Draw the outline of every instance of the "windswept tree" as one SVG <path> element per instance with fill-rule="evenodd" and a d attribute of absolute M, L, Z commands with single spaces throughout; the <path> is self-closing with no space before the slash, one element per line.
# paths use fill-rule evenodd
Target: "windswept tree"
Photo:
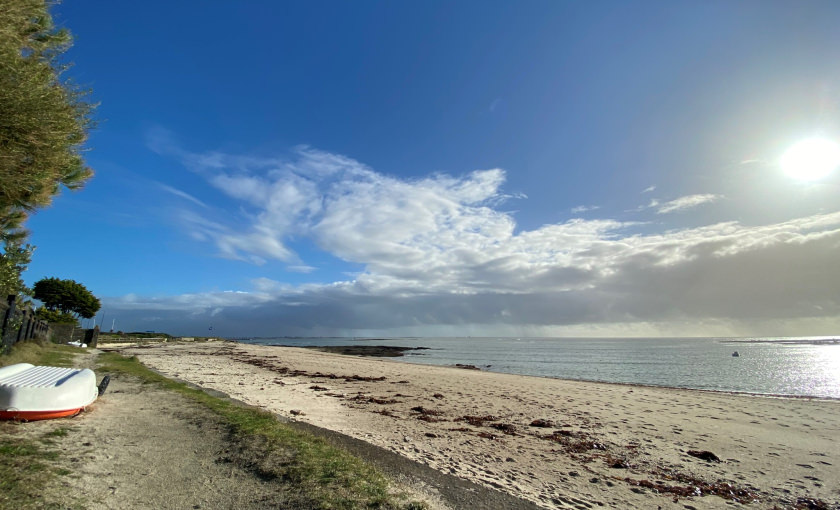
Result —
<path fill-rule="evenodd" d="M 4 259 L 0 266 L 0 281 L 19 279 L 22 258 L 15 255 L 22 248 L 26 234 L 23 225 L 29 211 L 49 205 L 62 186 L 76 190 L 93 174 L 81 158 L 88 131 L 92 125 L 91 115 L 94 105 L 86 100 L 86 93 L 61 76 L 68 66 L 60 58 L 72 43 L 68 30 L 56 28 L 48 11 L 49 5 L 45 0 L 0 0 L 0 243 Z"/>
<path fill-rule="evenodd" d="M 48 310 L 60 312 L 66 314 L 71 314 L 77 318 L 92 318 L 101 307 L 100 301 L 83 285 L 71 280 L 64 280 L 56 278 L 44 278 L 35 283 L 33 287 L 33 297 L 41 301 Z"/>
<path fill-rule="evenodd" d="M 29 292 L 21 278 L 21 274 L 26 268 L 30 262 L 33 249 L 30 245 L 23 245 L 16 241 L 10 241 L 5 243 L 4 248 L 4 252 L 0 254 L 0 299 L 5 299 L 8 295 L 25 293 Z"/>

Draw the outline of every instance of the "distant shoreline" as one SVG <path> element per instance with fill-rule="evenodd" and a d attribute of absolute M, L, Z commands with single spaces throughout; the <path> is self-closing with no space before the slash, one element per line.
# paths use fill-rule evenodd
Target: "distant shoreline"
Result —
<path fill-rule="evenodd" d="M 540 379 L 551 379 L 560 381 L 624 386 L 632 388 L 643 388 L 690 391 L 709 393 L 751 397 L 787 399 L 818 400 L 840 402 L 840 397 L 762 392 L 734 390 L 700 388 L 688 386 L 663 385 L 581 378 L 566 378 L 557 376 L 524 374 L 513 372 L 497 371 L 493 373 Z M 309 346 L 249 344 L 243 345 L 261 345 L 271 348 L 281 348 L 304 349 L 363 358 L 368 357 L 404 357 L 403 352 L 414 350 L 429 350 L 429 347 L 368 346 Z M 408 361 L 399 361 L 403 363 L 423 367 L 445 367 L 484 371 L 488 370 L 490 366 L 479 367 L 471 364 L 437 364 L 415 363 Z M 387 349 L 390 354 L 375 354 L 381 348 Z M 239 342 L 229 341 L 233 343 Z"/>
<path fill-rule="evenodd" d="M 305 348 L 329 353 L 367 357 L 403 357 L 405 351 L 428 350 L 428 347 L 383 346 L 371 345 L 341 345 L 339 346 L 302 346 Z M 299 347 L 297 346 L 281 346 L 284 347 Z"/>
<path fill-rule="evenodd" d="M 708 338 L 694 342 L 685 342 L 675 339 L 643 339 L 636 342 L 614 341 L 585 342 L 576 340 L 522 340 L 511 338 L 451 340 L 447 338 L 403 339 L 379 339 L 374 342 L 357 342 L 341 338 L 275 339 L 234 341 L 243 345 L 282 345 L 350 356 L 390 359 L 404 363 L 444 366 L 472 365 L 483 370 L 539 377 L 660 387 L 690 388 L 699 390 L 773 396 L 840 399 L 840 386 L 827 383 L 836 380 L 832 363 L 833 353 L 840 345 L 840 339 L 827 337 L 730 339 Z M 731 357 L 734 350 L 740 351 L 740 357 Z"/>

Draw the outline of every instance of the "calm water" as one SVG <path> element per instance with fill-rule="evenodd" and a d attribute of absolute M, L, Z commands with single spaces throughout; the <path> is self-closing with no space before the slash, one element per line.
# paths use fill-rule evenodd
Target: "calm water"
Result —
<path fill-rule="evenodd" d="M 561 378 L 756 393 L 840 398 L 840 344 L 826 345 L 763 343 L 733 343 L 729 339 L 709 338 L 673 339 L 665 338 L 643 339 L 469 338 L 411 338 L 377 339 L 325 338 L 261 338 L 238 340 L 245 343 L 300 346 L 319 345 L 388 345 L 431 348 L 427 350 L 410 351 L 403 357 L 394 360 L 420 364 L 449 365 L 457 363 L 471 364 L 490 371 Z M 740 358 L 730 355 L 736 350 L 740 353 Z"/>

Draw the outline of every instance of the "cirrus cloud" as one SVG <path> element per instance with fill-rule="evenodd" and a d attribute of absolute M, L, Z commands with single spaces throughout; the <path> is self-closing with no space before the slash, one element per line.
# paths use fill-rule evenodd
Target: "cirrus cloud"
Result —
<path fill-rule="evenodd" d="M 657 214 L 664 214 L 682 211 L 717 201 L 722 198 L 720 195 L 712 194 L 696 194 L 692 195 L 686 196 L 661 204 L 656 204 L 658 207 Z"/>

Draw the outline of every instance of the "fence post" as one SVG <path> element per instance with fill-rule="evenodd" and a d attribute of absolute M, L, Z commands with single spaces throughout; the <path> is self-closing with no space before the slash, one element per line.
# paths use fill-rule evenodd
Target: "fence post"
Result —
<path fill-rule="evenodd" d="M 29 340 L 34 337 L 34 332 L 37 321 L 38 320 L 33 311 L 31 309 L 27 311 L 27 316 L 28 318 L 26 330 L 24 335 L 24 339 Z"/>
<path fill-rule="evenodd" d="M 4 348 L 7 344 L 6 340 L 7 336 L 11 337 L 11 332 L 8 331 L 10 323 L 14 316 L 16 308 L 16 295 L 9 295 L 7 298 L 8 304 L 7 302 L 8 307 L 2 322 L 2 327 L 0 327 L 0 343 Z M 13 345 L 15 341 L 11 341 L 8 345 Z"/>
<path fill-rule="evenodd" d="M 29 317 L 25 309 L 21 314 L 21 323 L 18 329 L 16 337 L 16 343 L 26 340 L 26 332 L 28 328 L 29 322 Z"/>

